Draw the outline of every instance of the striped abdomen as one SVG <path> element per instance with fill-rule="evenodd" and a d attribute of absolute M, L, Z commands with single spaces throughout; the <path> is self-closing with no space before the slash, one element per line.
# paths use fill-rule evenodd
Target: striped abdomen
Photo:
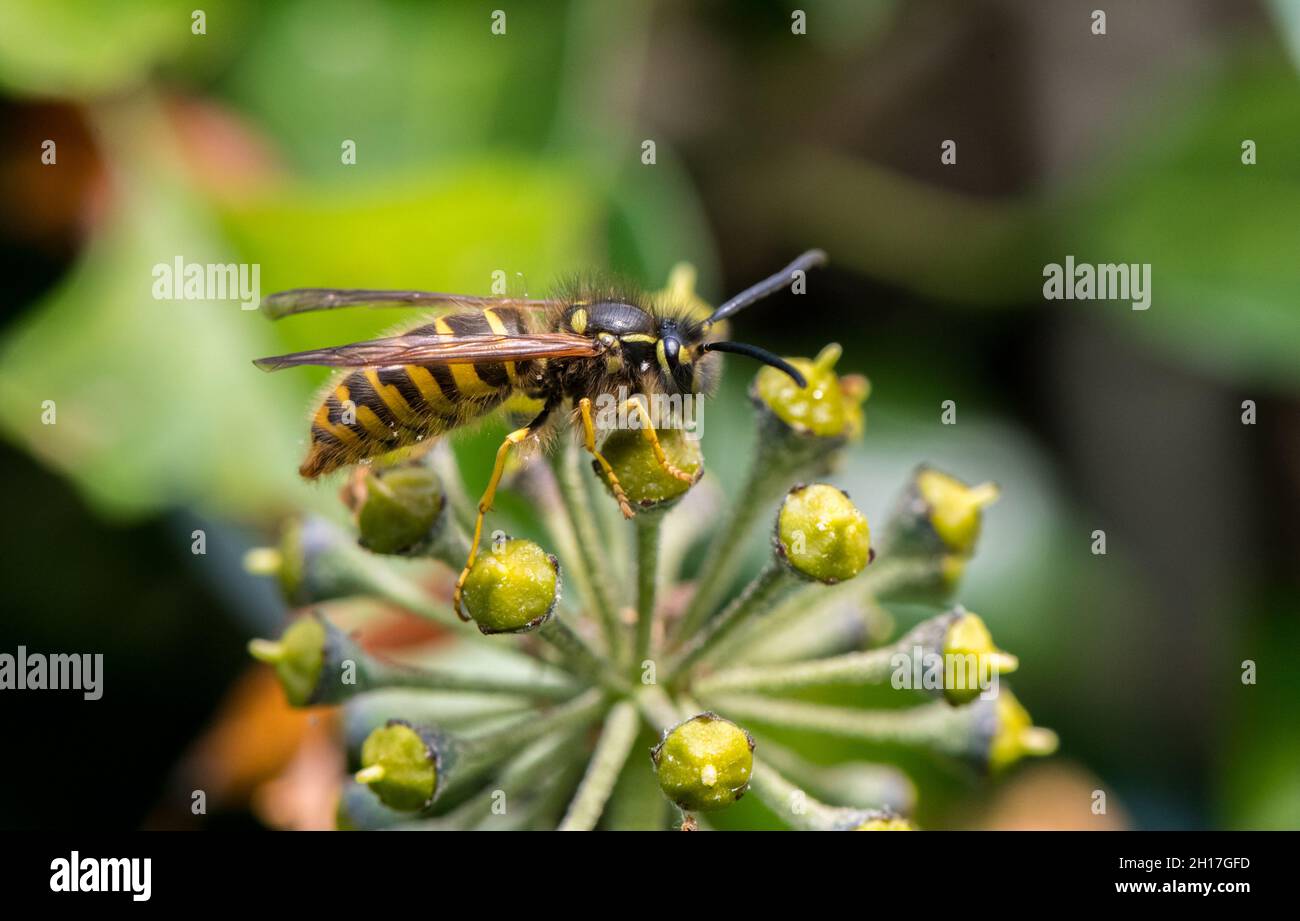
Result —
<path fill-rule="evenodd" d="M 312 417 L 310 449 L 298 472 L 306 478 L 314 478 L 342 467 L 416 443 L 454 429 L 496 408 L 514 389 L 516 380 L 528 372 L 530 362 L 429 366 L 401 366 L 361 369 L 345 373 L 332 382 Z M 416 333 L 465 336 L 474 335 L 517 335 L 528 331 L 521 312 L 508 308 L 489 308 L 480 312 L 450 315 L 410 331 Z"/>

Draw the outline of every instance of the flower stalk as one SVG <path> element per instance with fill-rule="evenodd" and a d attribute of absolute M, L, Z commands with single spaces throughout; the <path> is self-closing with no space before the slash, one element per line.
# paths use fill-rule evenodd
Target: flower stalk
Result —
<path fill-rule="evenodd" d="M 761 759 L 755 759 L 751 787 L 757 797 L 773 812 L 794 829 L 808 831 L 832 831 L 853 829 L 872 816 L 869 810 L 827 805 L 794 784 Z"/>
<path fill-rule="evenodd" d="M 980 692 L 979 682 L 990 673 L 1002 674 L 1014 671 L 1018 664 L 1016 658 L 994 647 L 983 623 L 978 617 L 959 608 L 923 622 L 894 644 L 872 650 L 795 663 L 745 666 L 722 670 L 699 679 L 692 687 L 701 696 L 740 692 L 782 693 L 814 687 L 888 684 L 903 670 L 909 679 L 916 667 L 934 668 L 936 664 L 946 681 L 954 671 L 956 679 L 943 689 L 961 702 L 969 701 Z"/>
<path fill-rule="evenodd" d="M 1050 730 L 1032 726 L 1027 714 L 1004 687 L 994 700 L 978 700 L 965 707 L 953 707 L 943 700 L 908 708 L 888 710 L 870 710 L 739 695 L 704 698 L 721 712 L 781 729 L 811 731 L 869 742 L 928 750 L 966 759 L 1000 770 L 1027 755 L 1041 756 L 1054 753 L 1058 740 Z"/>
<path fill-rule="evenodd" d="M 813 764 L 789 749 L 760 735 L 758 745 L 764 762 L 804 790 L 835 805 L 877 809 L 895 814 L 910 814 L 915 807 L 917 795 L 915 787 L 905 773 L 890 765 L 865 762 L 844 762 L 834 765 Z"/>
<path fill-rule="evenodd" d="M 652 651 L 654 638 L 659 552 L 663 515 L 658 512 L 644 512 L 638 515 L 635 523 L 636 537 L 636 570 L 637 586 L 636 609 L 637 616 L 633 665 L 635 671 Z"/>
<path fill-rule="evenodd" d="M 608 713 L 601 735 L 576 794 L 559 826 L 559 831 L 586 831 L 595 828 L 635 741 L 640 727 L 638 714 L 634 704 L 625 700 L 614 705 Z"/>
<path fill-rule="evenodd" d="M 738 598 L 713 620 L 670 660 L 668 670 L 669 676 L 680 676 L 705 657 L 744 623 L 770 609 L 783 594 L 797 584 L 797 579 L 789 570 L 772 560 L 754 579 Z"/>
<path fill-rule="evenodd" d="M 300 619 L 288 628 L 279 641 L 255 639 L 248 646 L 253 657 L 275 668 L 291 704 L 301 706 L 339 703 L 355 696 L 380 689 L 399 688 L 515 695 L 542 700 L 562 700 L 574 696 L 579 689 L 563 671 L 535 669 L 523 674 L 484 674 L 458 670 L 418 668 L 385 661 L 364 650 L 360 645 L 317 613 Z"/>
<path fill-rule="evenodd" d="M 561 449 L 556 462 L 559 491 L 573 526 L 578 552 L 582 566 L 590 575 L 591 596 L 588 600 L 595 613 L 612 660 L 620 661 L 624 654 L 623 631 L 618 619 L 617 609 L 609 590 L 611 582 L 608 567 L 600 549 L 603 545 L 588 491 L 583 479 L 577 451 L 572 445 L 566 444 Z"/>

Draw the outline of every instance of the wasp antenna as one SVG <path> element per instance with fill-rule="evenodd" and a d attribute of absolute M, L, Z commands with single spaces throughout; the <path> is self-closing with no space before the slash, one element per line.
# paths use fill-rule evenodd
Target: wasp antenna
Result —
<path fill-rule="evenodd" d="M 733 315 L 748 306 L 768 296 L 789 284 L 792 273 L 823 265 L 827 262 L 827 254 L 818 248 L 804 253 L 780 271 L 748 288 L 720 305 L 705 322 L 710 325 Z"/>
<path fill-rule="evenodd" d="M 786 361 L 778 356 L 759 347 L 750 344 L 726 341 L 714 341 L 703 345 L 704 351 L 717 351 L 741 355 L 752 358 L 777 369 L 788 375 L 801 389 L 806 387 L 806 381 L 802 374 Z"/>

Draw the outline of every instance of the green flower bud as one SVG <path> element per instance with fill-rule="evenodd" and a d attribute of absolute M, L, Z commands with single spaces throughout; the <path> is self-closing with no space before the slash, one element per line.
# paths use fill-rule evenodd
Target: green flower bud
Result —
<path fill-rule="evenodd" d="M 955 662 L 958 687 L 945 688 L 945 697 L 955 705 L 967 703 L 979 696 L 981 692 L 980 680 L 990 672 L 1000 674 L 1014 672 L 1018 666 L 1018 658 L 997 648 L 987 627 L 980 617 L 959 608 L 955 619 L 948 628 L 944 641 L 943 652 L 946 666 L 949 661 Z"/>
<path fill-rule="evenodd" d="M 510 539 L 493 546 L 479 555 L 465 582 L 463 596 L 464 609 L 484 634 L 527 632 L 535 629 L 551 619 L 560 595 L 560 568 L 557 559 L 529 540 Z"/>
<path fill-rule="evenodd" d="M 403 465 L 370 472 L 360 483 L 357 511 L 357 521 L 361 545 L 372 552 L 384 554 L 408 554 L 422 550 L 430 544 L 435 527 L 439 524 L 445 501 L 439 477 L 425 465 Z"/>
<path fill-rule="evenodd" d="M 745 730 L 712 712 L 705 712 L 689 719 L 669 730 L 651 755 L 661 788 L 665 795 L 685 811 L 708 811 L 722 808 L 736 801 L 746 792 L 753 769 L 754 740 Z"/>
<path fill-rule="evenodd" d="M 873 814 L 855 827 L 854 831 L 917 831 L 916 826 L 907 819 L 889 812 L 880 812 Z"/>
<path fill-rule="evenodd" d="M 766 408 L 791 430 L 801 435 L 818 438 L 847 439 L 859 436 L 864 428 L 862 406 L 869 393 L 869 383 L 859 375 L 841 380 L 832 369 L 843 352 L 839 344 L 829 344 L 814 359 L 794 358 L 787 359 L 805 378 L 806 386 L 802 388 L 783 371 L 769 366 L 762 367 L 755 379 L 751 394 L 760 407 Z"/>
<path fill-rule="evenodd" d="M 276 576 L 287 602 L 295 606 L 347 596 L 364 587 L 355 578 L 350 556 L 356 549 L 349 538 L 331 523 L 318 517 L 286 522 L 278 547 L 267 547 L 251 549 L 244 557 L 244 568 L 252 574 Z"/>
<path fill-rule="evenodd" d="M 872 555 L 868 522 L 843 491 L 824 483 L 810 486 L 796 486 L 788 493 L 778 516 L 775 546 L 778 555 L 795 571 L 809 579 L 829 584 L 853 578 L 870 562 Z"/>
<path fill-rule="evenodd" d="M 272 665 L 291 705 L 304 706 L 313 703 L 320 681 L 326 654 L 327 628 L 316 616 L 306 616 L 297 620 L 284 631 L 279 641 L 260 639 L 251 640 L 248 646 L 249 653 L 260 661 Z"/>
<path fill-rule="evenodd" d="M 629 502 L 642 510 L 668 508 L 685 495 L 703 474 L 703 460 L 698 438 L 688 437 L 682 427 L 656 430 L 659 442 L 669 463 L 693 479 L 686 481 L 669 472 L 659 461 L 652 445 L 641 430 L 617 429 L 611 432 L 601 446 L 601 452 L 610 464 Z M 592 462 L 597 475 L 609 490 L 609 484 L 599 464 Z"/>
<path fill-rule="evenodd" d="M 899 502 L 886 530 L 885 549 L 889 555 L 931 556 L 951 555 L 960 558 L 969 557 L 974 551 L 982 521 L 982 510 L 998 498 L 999 491 L 995 484 L 987 483 L 972 487 L 945 473 L 922 466 L 914 474 L 911 482 Z"/>
<path fill-rule="evenodd" d="M 362 747 L 362 769 L 356 773 L 354 780 L 369 787 L 385 806 L 403 812 L 421 811 L 433 802 L 439 776 L 438 744 L 433 736 L 399 720 L 390 720 L 385 726 L 375 730 L 367 737 Z"/>
<path fill-rule="evenodd" d="M 990 482 L 970 487 L 953 477 L 932 469 L 924 468 L 918 472 L 915 480 L 917 489 L 926 504 L 929 522 L 946 547 L 954 553 L 969 555 L 973 550 L 980 531 L 982 509 L 996 501 L 999 495 L 998 487 Z"/>
<path fill-rule="evenodd" d="M 990 769 L 994 771 L 1004 770 L 1025 756 L 1046 756 L 1055 752 L 1059 741 L 1055 732 L 1046 728 L 1034 726 L 1030 715 L 1011 692 L 1003 686 L 999 692 L 993 706 L 994 725 L 989 744 L 987 759 Z"/>

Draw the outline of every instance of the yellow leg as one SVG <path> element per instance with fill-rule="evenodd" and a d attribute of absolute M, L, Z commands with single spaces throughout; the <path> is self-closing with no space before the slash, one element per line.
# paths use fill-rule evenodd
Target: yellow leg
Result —
<path fill-rule="evenodd" d="M 583 397 L 579 402 L 584 432 L 584 442 L 586 450 L 593 456 L 600 465 L 606 476 L 624 517 L 630 519 L 635 514 L 612 467 L 601 453 L 596 449 L 596 433 L 592 415 L 592 407 L 591 400 Z"/>
<path fill-rule="evenodd" d="M 468 621 L 470 618 L 463 612 L 461 602 L 463 587 L 476 560 L 486 514 L 491 510 L 497 488 L 503 475 L 505 465 L 510 449 L 525 440 L 533 431 L 531 425 L 510 432 L 498 449 L 489 483 L 479 503 L 469 557 L 457 580 L 453 597 L 453 607 L 460 619 Z"/>
<path fill-rule="evenodd" d="M 677 467 L 668 459 L 659 439 L 650 415 L 643 402 L 636 398 L 627 400 L 626 405 L 636 412 L 639 418 L 643 437 L 650 445 L 661 468 L 670 475 L 682 481 L 689 483 L 694 483 L 695 477 Z"/>

